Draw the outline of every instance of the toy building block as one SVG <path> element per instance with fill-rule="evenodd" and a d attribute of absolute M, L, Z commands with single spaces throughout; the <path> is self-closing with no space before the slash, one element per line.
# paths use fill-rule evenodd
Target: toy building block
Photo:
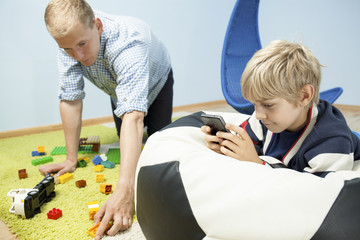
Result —
<path fill-rule="evenodd" d="M 101 222 L 99 222 L 99 223 L 95 225 L 91 228 L 88 230 L 87 231 L 88 234 L 94 238 L 97 230 L 100 225 Z M 108 224 L 105 230 L 105 231 L 109 229 L 111 226 L 111 224 Z"/>
<path fill-rule="evenodd" d="M 58 220 L 57 219 L 62 216 L 62 210 L 54 208 L 47 213 L 48 219 Z"/>
<path fill-rule="evenodd" d="M 115 167 L 115 163 L 107 161 L 102 161 L 101 164 L 102 165 L 107 168 L 114 168 Z"/>
<path fill-rule="evenodd" d="M 59 183 L 62 184 L 63 184 L 68 181 L 74 178 L 73 174 L 68 172 L 69 173 L 62 174 L 64 175 L 59 176 Z"/>
<path fill-rule="evenodd" d="M 87 162 L 84 160 L 80 160 L 79 162 L 78 160 L 77 167 L 81 167 L 82 168 L 87 166 Z"/>
<path fill-rule="evenodd" d="M 79 145 L 79 147 L 85 145 L 91 145 L 92 147 L 92 151 L 95 152 L 99 152 L 100 144 L 100 137 L 98 136 L 90 136 L 86 138 L 80 138 Z"/>
<path fill-rule="evenodd" d="M 88 157 L 80 157 L 82 158 L 78 158 L 78 161 L 84 160 L 85 161 L 88 163 L 90 162 L 90 158 Z"/>
<path fill-rule="evenodd" d="M 30 189 L 13 189 L 8 192 L 7 196 L 11 197 L 13 202 L 9 212 L 19 215 L 24 218 L 31 218 L 35 216 L 35 214 L 39 213 L 41 207 L 45 202 L 49 202 L 56 195 L 54 189 L 55 189 L 54 178 L 48 174 L 47 174 L 41 182 L 37 184 L 34 188 Z"/>
<path fill-rule="evenodd" d="M 66 152 L 66 148 L 65 146 L 61 147 L 59 146 L 57 147 L 56 147 L 52 150 L 50 154 L 53 155 L 66 155 L 67 151 Z"/>
<path fill-rule="evenodd" d="M 75 185 L 79 188 L 87 186 L 86 185 L 86 181 L 84 180 L 79 180 L 75 182 Z"/>
<path fill-rule="evenodd" d="M 52 160 L 54 159 L 50 156 L 45 157 L 39 158 L 32 160 L 32 165 L 35 166 L 43 164 L 50 162 L 54 161 Z"/>
<path fill-rule="evenodd" d="M 38 146 L 38 153 L 44 153 L 45 155 L 45 147 L 43 146 Z"/>
<path fill-rule="evenodd" d="M 89 220 L 94 220 L 94 216 L 100 209 L 98 201 L 93 201 L 95 202 L 88 202 L 89 218 Z"/>
<path fill-rule="evenodd" d="M 96 182 L 104 182 L 104 174 L 97 174 L 96 177 Z"/>
<path fill-rule="evenodd" d="M 26 169 L 21 169 L 17 171 L 19 172 L 18 173 L 19 179 L 27 178 L 27 174 Z"/>
<path fill-rule="evenodd" d="M 106 154 L 101 154 L 100 156 L 103 161 L 107 161 L 107 157 Z"/>
<path fill-rule="evenodd" d="M 102 172 L 104 170 L 104 166 L 102 165 L 98 165 L 94 167 L 94 171 L 98 172 Z"/>
<path fill-rule="evenodd" d="M 112 185 L 110 184 L 100 184 L 100 192 L 105 193 L 103 194 L 107 194 L 112 193 Z"/>
<path fill-rule="evenodd" d="M 102 160 L 103 161 L 101 157 L 98 155 L 96 155 L 92 160 L 92 161 L 94 165 L 98 165 L 101 164 Z"/>
<path fill-rule="evenodd" d="M 64 146 L 58 146 L 53 149 L 50 154 L 53 155 L 65 155 L 67 154 L 66 147 Z M 78 150 L 79 155 L 80 154 L 97 153 L 98 151 L 97 152 L 93 151 L 93 146 L 89 145 L 87 146 L 80 146 Z"/>
<path fill-rule="evenodd" d="M 117 164 L 121 163 L 120 162 L 120 149 L 118 148 L 110 148 L 107 153 L 107 161 L 113 162 Z"/>
<path fill-rule="evenodd" d="M 32 156 L 43 156 L 46 154 L 44 153 L 46 152 L 40 153 L 37 151 L 32 151 Z"/>

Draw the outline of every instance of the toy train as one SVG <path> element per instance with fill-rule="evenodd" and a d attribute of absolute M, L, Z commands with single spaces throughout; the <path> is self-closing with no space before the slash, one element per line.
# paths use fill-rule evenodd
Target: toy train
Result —
<path fill-rule="evenodd" d="M 43 203 L 51 201 L 54 196 L 55 198 L 55 193 L 54 189 L 55 189 L 54 177 L 49 174 L 44 177 L 44 178 L 41 182 L 36 185 L 33 189 L 13 189 L 9 191 L 7 195 L 13 199 L 13 203 L 9 211 L 11 213 L 15 214 L 20 215 L 24 218 L 32 218 L 35 214 L 40 213 L 40 208 Z"/>

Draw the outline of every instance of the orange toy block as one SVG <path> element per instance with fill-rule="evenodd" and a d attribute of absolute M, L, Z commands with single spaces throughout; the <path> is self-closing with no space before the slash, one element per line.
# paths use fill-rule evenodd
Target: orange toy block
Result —
<path fill-rule="evenodd" d="M 112 185 L 110 184 L 100 184 L 100 192 L 105 193 L 103 194 L 107 194 L 112 193 Z"/>
<path fill-rule="evenodd" d="M 89 216 L 89 220 L 94 220 L 94 215 L 100 210 L 99 203 L 98 201 L 93 201 L 95 202 L 88 202 Z"/>
<path fill-rule="evenodd" d="M 99 223 L 95 225 L 91 228 L 88 230 L 87 231 L 88 234 L 94 238 L 97 230 L 100 224 L 100 221 Z M 105 231 L 109 229 L 111 226 L 111 224 L 108 224 L 105 230 Z"/>
<path fill-rule="evenodd" d="M 96 177 L 96 182 L 104 182 L 104 174 L 97 174 Z"/>
<path fill-rule="evenodd" d="M 38 153 L 45 153 L 45 147 L 43 146 L 38 146 Z"/>

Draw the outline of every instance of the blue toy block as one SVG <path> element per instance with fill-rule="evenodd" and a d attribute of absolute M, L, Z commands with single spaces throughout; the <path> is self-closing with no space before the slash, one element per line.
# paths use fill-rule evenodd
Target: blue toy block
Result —
<path fill-rule="evenodd" d="M 96 155 L 92 160 L 92 163 L 93 161 L 94 165 L 98 165 L 101 164 L 102 160 L 100 156 L 98 155 Z"/>
<path fill-rule="evenodd" d="M 113 162 L 108 161 L 105 161 L 101 162 L 101 164 L 102 165 L 106 168 L 114 168 L 115 167 L 115 163 Z"/>
<path fill-rule="evenodd" d="M 44 153 L 46 152 L 40 153 L 37 151 L 32 151 L 32 156 L 42 156 L 46 154 Z"/>

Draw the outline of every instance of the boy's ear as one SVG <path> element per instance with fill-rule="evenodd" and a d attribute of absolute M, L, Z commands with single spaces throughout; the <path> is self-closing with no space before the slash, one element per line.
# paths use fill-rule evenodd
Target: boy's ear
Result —
<path fill-rule="evenodd" d="M 100 35 L 102 34 L 103 30 L 103 25 L 101 20 L 99 19 L 101 18 L 94 18 L 94 25 L 98 31 Z"/>
<path fill-rule="evenodd" d="M 303 106 L 305 106 L 309 104 L 312 100 L 314 96 L 314 87 L 312 85 L 308 84 L 302 87 L 301 92 L 300 104 Z"/>

